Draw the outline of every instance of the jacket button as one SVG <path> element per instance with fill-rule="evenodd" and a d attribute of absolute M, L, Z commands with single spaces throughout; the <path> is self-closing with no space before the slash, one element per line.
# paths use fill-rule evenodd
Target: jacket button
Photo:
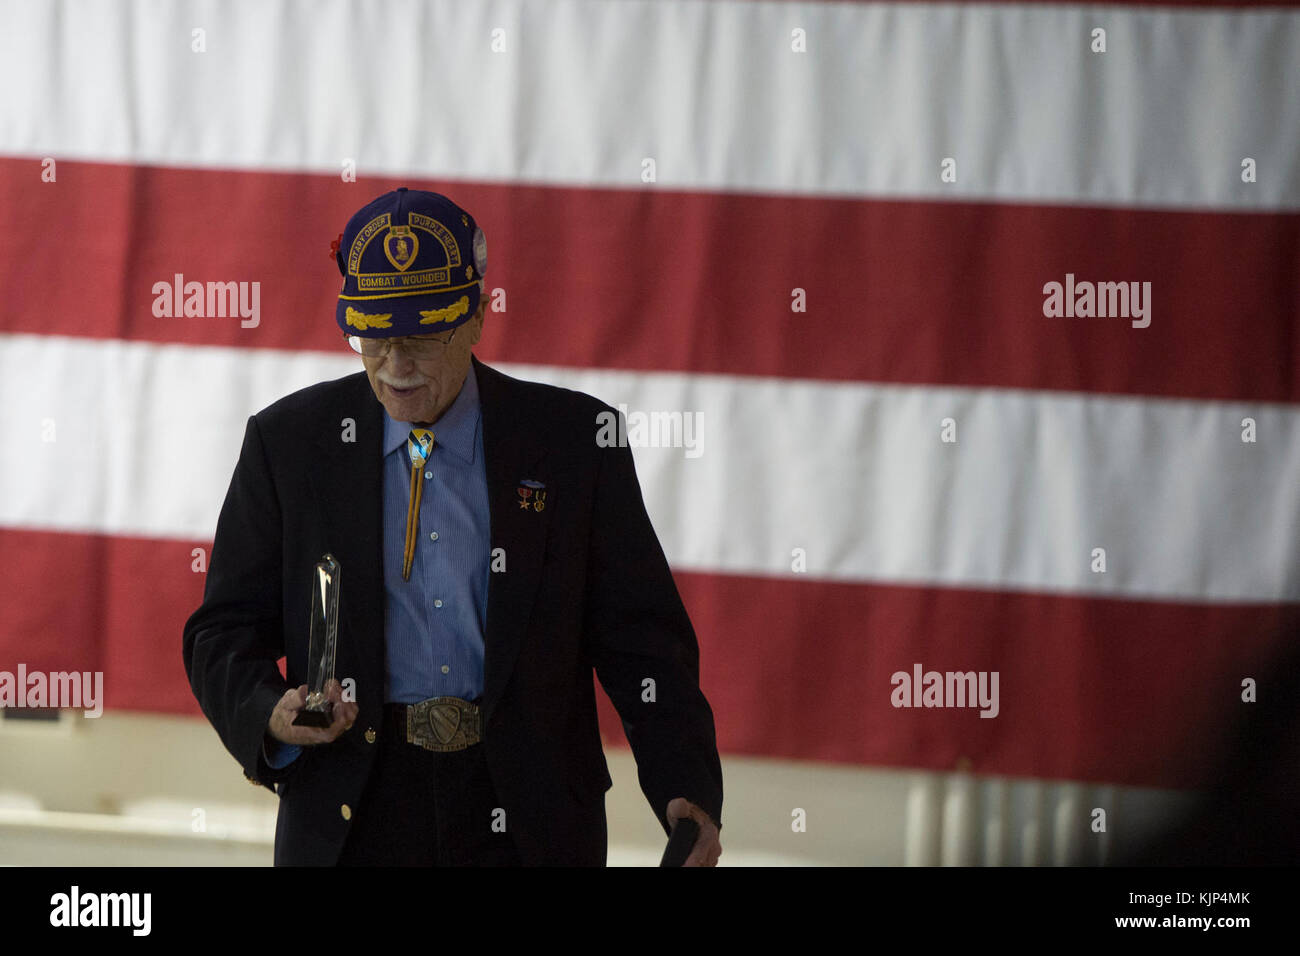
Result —
<path fill-rule="evenodd" d="M 351 808 L 346 804 L 342 804 L 340 810 L 341 816 L 346 821 L 350 820 L 352 815 Z"/>
<path fill-rule="evenodd" d="M 367 743 L 373 744 L 377 737 L 375 730 L 372 728 L 368 728 L 365 733 L 365 739 Z"/>

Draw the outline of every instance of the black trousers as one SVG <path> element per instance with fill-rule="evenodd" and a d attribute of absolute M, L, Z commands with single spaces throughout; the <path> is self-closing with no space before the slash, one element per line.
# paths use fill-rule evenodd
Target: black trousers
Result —
<path fill-rule="evenodd" d="M 505 866 L 521 864 L 509 827 L 509 819 L 499 807 L 480 742 L 460 751 L 432 752 L 407 742 L 404 710 L 387 706 L 376 766 L 351 823 L 350 833 L 339 860 L 339 866 Z"/>

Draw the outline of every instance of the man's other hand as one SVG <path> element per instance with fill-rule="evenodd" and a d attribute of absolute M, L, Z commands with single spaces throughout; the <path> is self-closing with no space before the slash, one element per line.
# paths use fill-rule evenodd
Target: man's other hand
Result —
<path fill-rule="evenodd" d="M 293 725 L 293 720 L 306 703 L 307 685 L 286 691 L 276 706 L 268 722 L 267 731 L 274 738 L 288 744 L 308 746 L 330 743 L 351 727 L 359 712 L 356 702 L 342 702 L 342 690 L 338 680 L 331 680 L 326 687 L 327 698 L 333 702 L 332 723 L 326 728 Z"/>
<path fill-rule="evenodd" d="M 695 844 L 689 856 L 682 865 L 686 867 L 715 867 L 722 851 L 718 827 L 705 811 L 684 798 L 678 797 L 670 801 L 666 809 L 666 814 L 670 829 L 677 819 L 689 817 L 697 822 L 699 830 Z"/>

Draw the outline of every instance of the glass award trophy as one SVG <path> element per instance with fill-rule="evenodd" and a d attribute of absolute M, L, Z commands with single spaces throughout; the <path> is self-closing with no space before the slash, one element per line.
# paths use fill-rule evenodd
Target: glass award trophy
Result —
<path fill-rule="evenodd" d="M 294 719 L 292 724 L 325 728 L 331 725 L 333 704 L 327 697 L 327 685 L 334 677 L 337 637 L 338 612 L 340 593 L 340 565 L 332 555 L 327 553 L 315 566 L 312 576 L 308 676 L 308 693 L 305 705 Z"/>

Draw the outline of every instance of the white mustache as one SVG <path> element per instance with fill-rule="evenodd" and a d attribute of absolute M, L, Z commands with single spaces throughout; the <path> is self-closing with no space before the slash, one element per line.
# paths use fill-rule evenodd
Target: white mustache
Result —
<path fill-rule="evenodd" d="M 382 383 L 398 389 L 407 389 L 416 387 L 420 385 L 424 384 L 423 380 L 417 380 L 407 384 L 403 384 L 391 381 L 382 377 L 379 379 Z"/>

